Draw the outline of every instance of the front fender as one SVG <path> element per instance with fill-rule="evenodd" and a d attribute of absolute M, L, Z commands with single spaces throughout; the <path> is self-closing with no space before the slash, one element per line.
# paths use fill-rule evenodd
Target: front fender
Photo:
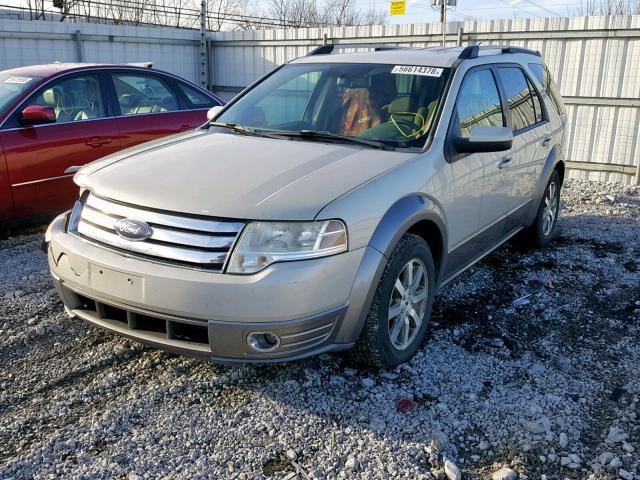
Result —
<path fill-rule="evenodd" d="M 368 313 L 379 282 L 389 259 L 396 245 L 402 236 L 412 229 L 422 225 L 438 228 L 440 246 L 432 245 L 431 249 L 438 248 L 434 259 L 437 263 L 436 268 L 439 273 L 437 281 L 438 285 L 446 264 L 447 238 L 444 218 L 442 210 L 434 200 L 422 194 L 413 194 L 398 200 L 383 216 L 377 226 L 367 246 L 353 284 L 348 307 L 339 330 L 334 341 L 341 343 L 353 343 L 358 339 Z"/>

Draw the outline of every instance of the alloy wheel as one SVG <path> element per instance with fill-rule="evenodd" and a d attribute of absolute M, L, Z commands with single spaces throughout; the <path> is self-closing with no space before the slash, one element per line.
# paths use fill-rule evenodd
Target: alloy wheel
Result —
<path fill-rule="evenodd" d="M 552 180 L 547 190 L 547 194 L 544 199 L 544 208 L 542 217 L 543 223 L 543 235 L 548 236 L 553 229 L 557 214 L 558 208 L 558 191 L 556 182 Z"/>
<path fill-rule="evenodd" d="M 389 305 L 388 318 L 388 331 L 391 344 L 398 350 L 405 350 L 411 345 L 418 334 L 423 321 L 428 295 L 428 281 L 426 269 L 423 262 L 417 258 L 412 258 L 401 270 L 394 284 Z"/>

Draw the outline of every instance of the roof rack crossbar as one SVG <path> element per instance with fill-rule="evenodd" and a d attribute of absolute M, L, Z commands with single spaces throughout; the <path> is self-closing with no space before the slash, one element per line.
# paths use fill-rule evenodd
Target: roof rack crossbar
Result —
<path fill-rule="evenodd" d="M 393 45 L 356 43 L 354 44 L 333 44 L 323 45 L 316 48 L 309 52 L 306 56 L 321 55 L 334 53 L 335 50 L 341 50 L 349 48 L 370 48 L 376 51 L 394 50 L 405 49 L 409 49 L 412 47 L 395 46 Z"/>
<path fill-rule="evenodd" d="M 462 59 L 473 59 L 479 57 L 480 50 L 499 50 L 503 54 L 516 54 L 521 53 L 535 55 L 540 57 L 541 56 L 540 52 L 521 47 L 497 45 L 471 45 L 464 48 L 457 58 Z"/>

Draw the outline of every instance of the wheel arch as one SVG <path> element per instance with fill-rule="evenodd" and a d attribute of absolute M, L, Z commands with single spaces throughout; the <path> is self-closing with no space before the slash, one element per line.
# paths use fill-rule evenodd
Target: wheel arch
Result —
<path fill-rule="evenodd" d="M 389 208 L 379 221 L 367 246 L 352 289 L 348 308 L 339 330 L 336 335 L 336 341 L 343 343 L 354 343 L 359 337 L 381 277 L 392 253 L 400 239 L 407 233 L 414 233 L 424 238 L 431 250 L 436 269 L 436 291 L 440 283 L 442 275 L 446 268 L 447 238 L 446 224 L 442 209 L 434 199 L 423 194 L 413 194 L 402 198 Z"/>

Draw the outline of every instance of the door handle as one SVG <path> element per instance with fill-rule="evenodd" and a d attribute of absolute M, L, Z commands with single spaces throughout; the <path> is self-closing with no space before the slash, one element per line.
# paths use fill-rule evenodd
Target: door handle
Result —
<path fill-rule="evenodd" d="M 70 166 L 64 170 L 64 174 L 69 174 L 76 173 L 79 169 L 80 171 L 81 166 Z"/>
<path fill-rule="evenodd" d="M 184 132 L 192 129 L 193 128 L 189 125 L 187 124 L 180 126 L 179 132 Z"/>
<path fill-rule="evenodd" d="M 505 157 L 501 159 L 498 165 L 498 168 L 501 169 L 506 168 L 512 162 L 513 158 L 511 157 Z"/>
<path fill-rule="evenodd" d="M 545 147 L 549 145 L 551 143 L 552 139 L 551 137 L 546 137 L 541 143 L 541 145 Z"/>
<path fill-rule="evenodd" d="M 112 139 L 111 138 L 107 138 L 93 137 L 85 142 L 86 144 L 87 145 L 96 148 L 101 146 L 107 144 L 111 143 Z"/>

